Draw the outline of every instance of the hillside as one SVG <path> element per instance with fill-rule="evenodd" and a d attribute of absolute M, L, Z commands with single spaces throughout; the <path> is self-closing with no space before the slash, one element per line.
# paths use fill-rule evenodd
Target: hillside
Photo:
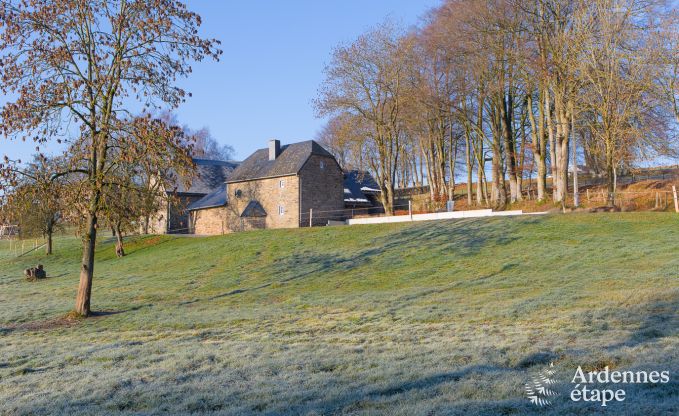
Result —
<path fill-rule="evenodd" d="M 100 243 L 92 303 L 97 317 L 80 321 L 63 318 L 73 306 L 78 276 L 79 246 L 74 237 L 59 238 L 52 258 L 37 254 L 18 259 L 9 256 L 7 242 L 0 242 L 0 414 L 138 414 L 189 413 L 238 414 L 497 414 L 590 414 L 597 411 L 666 414 L 679 411 L 679 256 L 679 216 L 663 213 L 586 214 L 252 232 L 209 238 L 155 236 L 138 238 L 128 244 L 126 258 L 116 259 L 111 241 Z M 571 403 L 563 393 L 551 407 L 538 408 L 528 403 L 523 390 L 527 378 L 553 360 L 558 380 L 569 381 L 573 368 L 664 369 L 674 374 L 670 384 L 627 386 L 627 400 L 604 409 L 595 404 Z M 34 283 L 24 281 L 21 270 L 41 261 L 51 278 Z"/>

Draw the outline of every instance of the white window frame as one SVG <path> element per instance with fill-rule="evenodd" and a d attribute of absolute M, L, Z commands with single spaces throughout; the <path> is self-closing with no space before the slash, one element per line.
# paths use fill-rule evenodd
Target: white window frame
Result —
<path fill-rule="evenodd" d="M 283 189 L 284 187 L 285 189 L 285 180 L 280 180 L 279 183 L 279 188 Z"/>
<path fill-rule="evenodd" d="M 285 210 L 284 206 L 280 205 L 278 207 L 279 215 L 282 216 L 285 214 Z"/>
<path fill-rule="evenodd" d="M 325 168 L 325 161 L 321 160 L 319 165 L 321 170 L 324 170 Z"/>

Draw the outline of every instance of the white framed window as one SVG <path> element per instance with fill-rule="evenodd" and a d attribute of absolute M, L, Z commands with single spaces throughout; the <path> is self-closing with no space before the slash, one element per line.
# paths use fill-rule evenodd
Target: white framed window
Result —
<path fill-rule="evenodd" d="M 321 160 L 320 163 L 320 169 L 323 170 L 325 169 L 325 161 Z"/>
<path fill-rule="evenodd" d="M 285 214 L 285 208 L 281 205 L 278 206 L 279 215 L 282 216 Z"/>
<path fill-rule="evenodd" d="M 279 183 L 279 188 L 281 188 L 281 189 L 285 187 L 285 180 L 280 180 Z"/>

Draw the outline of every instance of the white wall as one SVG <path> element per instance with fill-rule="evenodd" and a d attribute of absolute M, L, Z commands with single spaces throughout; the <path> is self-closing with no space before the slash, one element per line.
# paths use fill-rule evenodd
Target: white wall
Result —
<path fill-rule="evenodd" d="M 347 224 L 351 225 L 364 224 L 394 223 L 403 222 L 436 220 L 462 218 L 493 217 L 494 216 L 512 216 L 523 215 L 522 210 L 493 212 L 491 209 L 483 209 L 481 210 L 459 211 L 422 214 L 406 215 L 363 218 L 351 219 L 347 220 Z"/>

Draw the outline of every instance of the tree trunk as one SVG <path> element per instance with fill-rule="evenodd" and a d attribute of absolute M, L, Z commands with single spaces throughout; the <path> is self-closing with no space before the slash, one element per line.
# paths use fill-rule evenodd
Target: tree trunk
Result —
<path fill-rule="evenodd" d="M 607 146 L 606 157 L 607 184 L 607 189 L 608 193 L 607 198 L 607 205 L 611 207 L 615 206 L 615 195 L 617 178 L 617 174 L 614 163 L 613 152 L 611 146 Z"/>
<path fill-rule="evenodd" d="M 558 201 L 565 201 L 568 194 L 568 170 L 570 159 L 569 154 L 570 156 L 569 125 L 569 118 L 567 113 L 565 116 L 558 119 L 561 126 L 560 133 L 558 140 L 559 147 L 557 156 L 558 160 L 557 166 L 558 170 L 557 174 L 559 176 L 557 193 Z"/>
<path fill-rule="evenodd" d="M 448 184 L 448 200 L 453 201 L 455 193 L 455 173 L 457 157 L 457 144 L 453 137 L 452 126 L 451 122 L 450 146 L 448 154 L 449 158 L 448 165 L 449 163 L 450 176 Z"/>
<path fill-rule="evenodd" d="M 531 125 L 531 131 L 533 146 L 533 150 L 534 160 L 537 164 L 537 200 L 542 202 L 546 197 L 546 147 L 544 106 L 541 105 L 542 99 L 541 97 L 538 102 L 538 115 L 539 119 L 537 123 L 533 112 L 533 99 L 530 92 L 527 97 L 528 108 L 527 108 L 529 120 Z M 542 92 L 539 96 L 542 97 Z"/>
<path fill-rule="evenodd" d="M 513 203 L 520 199 L 519 195 L 520 191 L 517 187 L 518 185 L 516 163 L 516 149 L 513 128 L 513 99 L 510 93 L 502 96 L 500 108 L 500 117 L 504 142 L 505 156 L 510 185 L 510 201 Z"/>
<path fill-rule="evenodd" d="M 116 226 L 115 228 L 116 244 L 116 253 L 117 257 L 124 257 L 125 255 L 124 247 L 124 243 L 122 234 L 120 230 L 120 226 Z"/>
<path fill-rule="evenodd" d="M 492 175 L 491 202 L 493 208 L 500 209 L 506 208 L 507 200 L 505 185 L 505 179 L 503 165 L 502 144 L 504 140 L 502 121 L 502 116 L 500 110 L 501 103 L 496 97 L 494 105 L 495 109 L 491 115 L 493 140 L 492 141 L 492 150 L 493 154 L 491 163 Z"/>
<path fill-rule="evenodd" d="M 547 124 L 550 159 L 550 164 L 552 180 L 552 196 L 554 201 L 557 201 L 557 188 L 556 184 L 558 175 L 557 174 L 556 142 L 554 135 L 554 131 L 549 90 L 545 88 L 545 100 L 544 104 L 545 108 L 545 116 Z"/>
<path fill-rule="evenodd" d="M 46 254 L 47 255 L 52 255 L 53 253 L 53 232 L 50 228 L 47 232 Z"/>
<path fill-rule="evenodd" d="M 393 215 L 394 213 L 394 191 L 393 184 L 391 184 L 387 186 L 386 191 L 386 200 L 385 211 L 386 215 Z"/>
<path fill-rule="evenodd" d="M 477 169 L 477 193 L 476 197 L 478 206 L 484 203 L 488 204 L 488 194 L 486 184 L 487 184 L 485 172 L 485 156 L 484 149 L 483 126 L 483 116 L 485 98 L 481 92 L 478 99 L 477 116 L 476 124 L 477 132 L 477 142 L 475 145 L 475 153 L 478 162 Z"/>
<path fill-rule="evenodd" d="M 90 304 L 94 265 L 97 227 L 97 215 L 89 211 L 87 219 L 87 229 L 83 239 L 83 251 L 81 265 L 80 279 L 76 301 L 75 308 L 76 313 L 85 317 L 91 314 Z"/>
<path fill-rule="evenodd" d="M 466 186 L 467 196 L 467 203 L 468 207 L 471 207 L 473 203 L 473 191 L 472 184 L 473 166 L 472 151 L 471 147 L 472 143 L 471 141 L 469 129 L 466 129 L 465 136 L 465 155 L 467 175 L 467 182 Z"/>

